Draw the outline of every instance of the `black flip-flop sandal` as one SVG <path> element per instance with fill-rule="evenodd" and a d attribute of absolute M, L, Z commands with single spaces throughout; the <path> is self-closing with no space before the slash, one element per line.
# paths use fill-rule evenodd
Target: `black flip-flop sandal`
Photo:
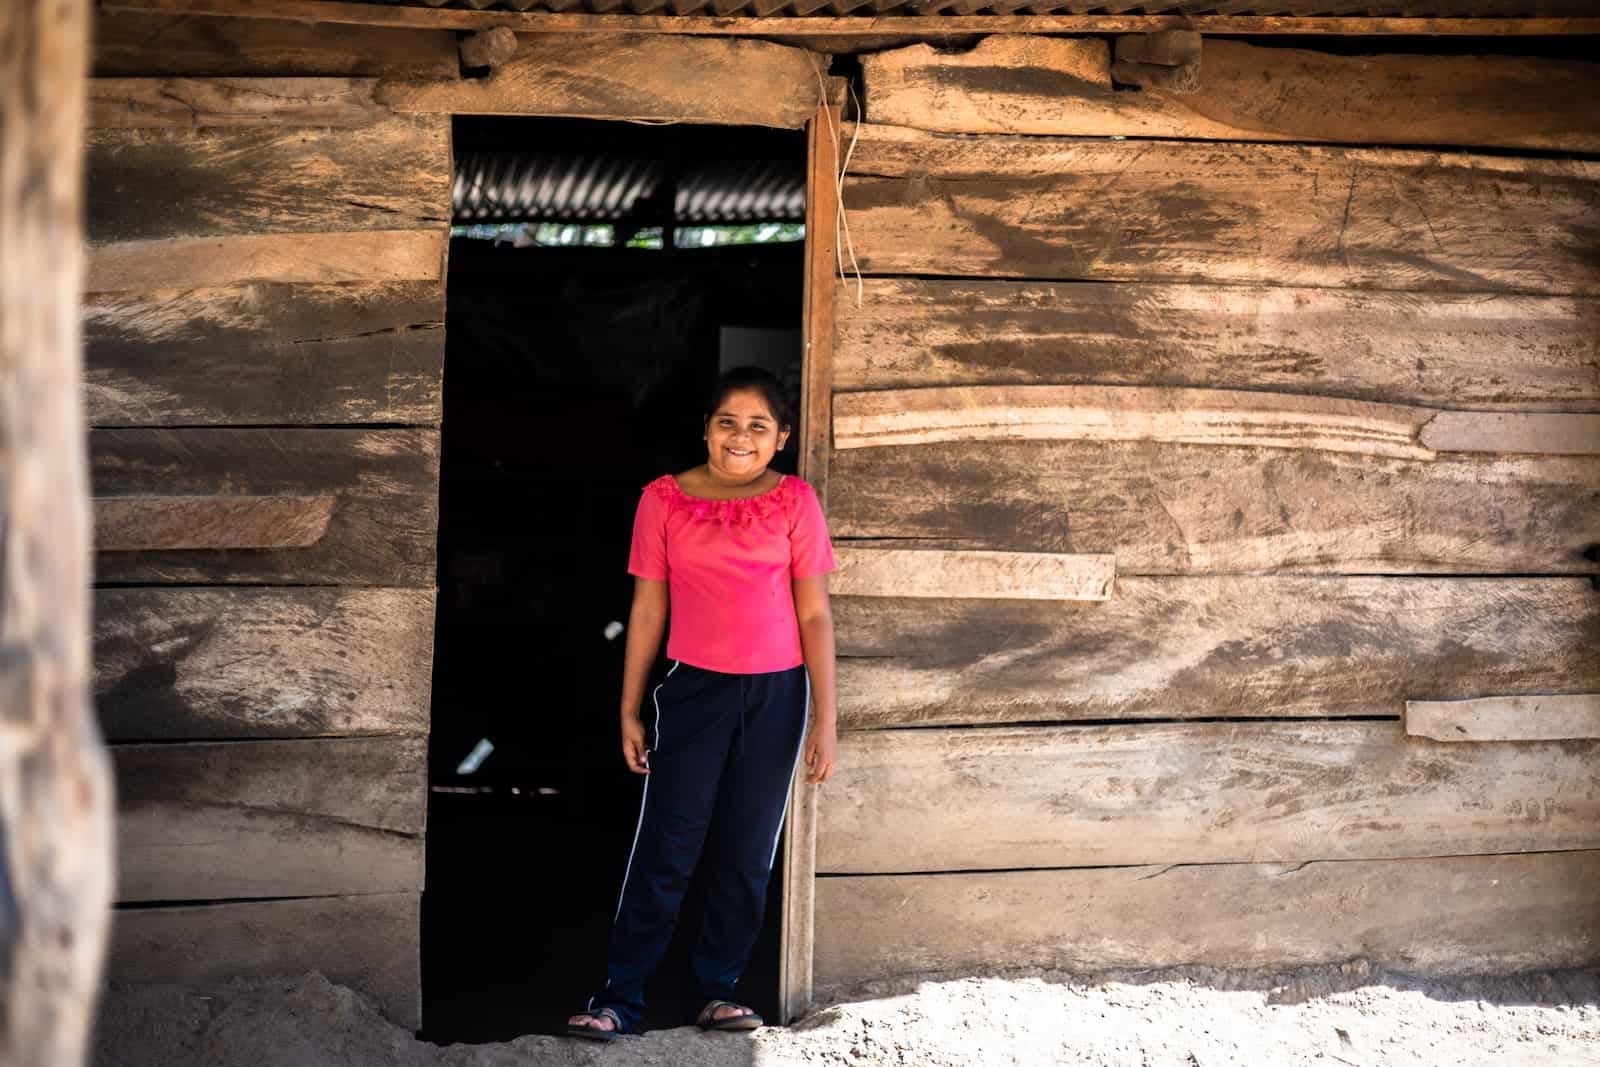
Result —
<path fill-rule="evenodd" d="M 617 1012 L 608 1006 L 594 1011 L 587 1011 L 579 1013 L 589 1015 L 594 1018 L 609 1018 L 615 1029 L 606 1030 L 593 1026 L 567 1023 L 567 1035 L 598 1041 L 610 1041 L 624 1035 L 623 1024 Z"/>
<path fill-rule="evenodd" d="M 760 1028 L 765 1025 L 762 1017 L 746 1006 L 723 1000 L 710 1000 L 696 1017 L 696 1025 L 707 1031 L 746 1031 Z M 724 1006 L 744 1009 L 745 1013 L 719 1019 L 714 1017 L 715 1010 Z"/>

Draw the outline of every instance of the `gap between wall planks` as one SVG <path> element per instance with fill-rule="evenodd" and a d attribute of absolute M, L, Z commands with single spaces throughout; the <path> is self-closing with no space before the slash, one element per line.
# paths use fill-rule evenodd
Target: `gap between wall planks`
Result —
<path fill-rule="evenodd" d="M 1155 577 L 1118 573 L 1115 596 L 1101 603 L 840 597 L 834 606 L 839 640 L 840 726 L 848 730 L 1032 722 L 1081 722 L 1184 718 L 1310 718 L 1399 715 L 1407 698 L 1459 699 L 1489 693 L 1600 692 L 1600 657 L 1593 656 L 1593 635 L 1600 624 L 1600 602 L 1586 577 L 1401 577 L 1246 574 L 1225 576 Z"/>
<path fill-rule="evenodd" d="M 1600 114 L 1588 104 L 1600 91 L 1600 64 L 1538 57 L 1387 54 L 1348 56 L 1211 39 L 1204 42 L 1199 93 L 1113 89 L 1108 41 L 998 35 L 982 40 L 969 52 L 950 54 L 924 44 L 862 57 L 869 112 L 874 123 L 953 133 L 1187 138 L 1220 141 L 1278 141 L 1512 147 L 1587 152 L 1600 151 Z"/>
<path fill-rule="evenodd" d="M 136 985 L 172 983 L 207 986 L 238 977 L 269 977 L 318 970 L 332 983 L 349 986 L 375 998 L 383 1012 L 399 1026 L 413 1031 L 420 1026 L 420 893 L 405 892 L 258 901 L 228 901 L 202 905 L 148 906 L 114 911 L 107 978 Z"/>
<path fill-rule="evenodd" d="M 502 25 L 525 32 L 645 32 L 736 36 L 901 34 L 939 36 L 980 33 L 1145 33 L 1168 29 L 1188 29 L 1214 34 L 1468 35 L 1473 36 L 1600 34 L 1600 18 L 1564 17 L 1505 18 L 1236 16 L 1232 15 L 1089 15 L 798 17 L 599 15 L 473 11 L 310 0 L 100 0 L 100 10 L 115 12 L 155 12 L 315 23 L 339 23 L 379 27 L 473 30 Z"/>
<path fill-rule="evenodd" d="M 834 398 L 834 442 L 841 449 L 958 441 L 1045 440 L 1152 441 L 1337 451 L 1398 459 L 1432 461 L 1439 451 L 1600 455 L 1600 414 L 1444 411 L 1411 405 L 1267 391 L 1145 386 L 1053 385 L 995 385 L 839 393 Z"/>
<path fill-rule="evenodd" d="M 1281 968 L 1361 959 L 1409 973 L 1481 973 L 1591 965 L 1600 927 L 1600 851 L 1416 859 L 1319 861 L 1297 866 L 1274 864 L 1155 865 L 1141 867 L 919 875 L 837 876 L 817 879 L 817 984 L 831 996 L 861 980 L 980 972 L 1002 959 L 1009 968 L 1037 966 L 1083 972 L 1191 964 L 1230 968 Z"/>
<path fill-rule="evenodd" d="M 842 102 L 840 94 L 830 91 L 813 113 L 807 128 L 807 182 L 802 335 L 803 351 L 800 425 L 800 473 L 811 485 L 826 510 L 832 415 L 834 311 Z M 786 1024 L 809 1012 L 812 1003 L 817 786 L 804 783 L 806 767 L 800 763 L 792 784 L 785 827 L 778 996 L 781 1018 Z"/>
<path fill-rule="evenodd" d="M 1447 742 L 1533 741 L 1600 738 L 1600 693 L 1579 693 L 1571 694 L 1499 695 L 1460 700 L 1406 700 L 1404 722 L 1407 734 Z"/>
<path fill-rule="evenodd" d="M 850 774 L 820 796 L 817 865 L 820 873 L 870 874 L 1238 862 L 1389 859 L 1600 848 L 1600 743 L 1547 743 L 1485 746 L 1447 745 L 1409 737 L 1399 721 L 1381 722 L 1177 723 L 866 731 L 850 734 Z"/>

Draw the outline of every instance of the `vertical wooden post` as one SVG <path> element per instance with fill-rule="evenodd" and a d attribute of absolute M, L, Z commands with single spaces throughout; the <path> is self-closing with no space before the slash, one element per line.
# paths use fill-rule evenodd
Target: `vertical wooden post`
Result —
<path fill-rule="evenodd" d="M 809 123 L 802 370 L 800 473 L 813 487 L 826 508 L 826 482 L 831 443 L 831 405 L 839 155 L 842 106 L 831 91 Z M 804 784 L 803 773 L 795 776 L 785 832 L 779 996 L 782 1019 L 786 1024 L 809 1010 L 812 990 L 813 919 L 815 848 L 816 786 Z"/>
<path fill-rule="evenodd" d="M 86 95 L 88 0 L 11 0 L 0 6 L 0 1065 L 74 1067 L 84 1062 L 108 933 L 113 884 L 111 771 L 89 703 L 90 528 L 84 419 L 81 408 L 80 290 L 83 270 L 81 181 Z"/>

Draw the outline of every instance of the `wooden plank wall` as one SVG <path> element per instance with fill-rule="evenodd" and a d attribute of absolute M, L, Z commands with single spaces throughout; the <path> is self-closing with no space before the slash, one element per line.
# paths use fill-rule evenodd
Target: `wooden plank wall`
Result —
<path fill-rule="evenodd" d="M 1345 56 L 1206 40 L 1197 95 L 1112 88 L 1106 42 L 1006 37 L 956 55 L 921 46 L 864 57 L 866 123 L 856 128 L 842 199 L 861 280 L 838 283 L 829 518 L 855 574 L 837 599 L 843 771 L 819 793 L 815 935 L 818 990 L 901 976 L 1008 967 L 1292 966 L 1364 957 L 1392 966 L 1458 972 L 1571 965 L 1600 959 L 1600 745 L 1589 709 L 1600 686 L 1600 388 L 1592 358 L 1600 316 L 1600 162 L 1516 148 L 1595 152 L 1600 65 L 1508 57 Z M 1090 591 L 1059 579 L 1110 555 L 1116 574 Z M 1408 702 L 1428 721 L 1406 729 Z"/>
<path fill-rule="evenodd" d="M 86 381 L 98 542 L 94 679 L 101 724 L 113 747 L 119 790 L 119 902 L 109 968 L 113 979 L 180 981 L 317 968 L 374 996 L 401 1026 L 420 1025 L 419 948 L 443 350 L 444 266 L 450 207 L 449 116 L 397 115 L 375 100 L 372 74 L 455 75 L 453 43 L 365 34 L 359 42 L 277 23 L 229 52 L 217 38 L 246 24 L 162 20 L 140 38 L 114 17 L 101 29 L 100 74 L 246 75 L 305 71 L 334 77 L 102 77 L 94 83 L 88 162 L 89 291 L 85 299 Z"/>

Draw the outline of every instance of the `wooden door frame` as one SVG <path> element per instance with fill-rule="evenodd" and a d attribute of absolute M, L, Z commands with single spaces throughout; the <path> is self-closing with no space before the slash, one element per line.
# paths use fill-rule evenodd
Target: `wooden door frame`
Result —
<path fill-rule="evenodd" d="M 807 121 L 806 204 L 802 328 L 802 381 L 799 423 L 800 473 L 813 487 L 825 508 L 830 444 L 837 219 L 840 200 L 838 187 L 843 90 L 843 79 L 826 78 L 827 94 Z M 792 784 L 784 822 L 784 859 L 781 878 L 782 904 L 780 929 L 778 995 L 781 1022 L 789 1023 L 810 1009 L 813 984 L 813 931 L 817 786 L 808 785 L 798 772 Z M 631 117 L 588 114 L 582 117 L 599 121 L 620 121 Z M 471 111 L 451 111 L 451 117 L 479 114 Z M 516 117 L 545 117 L 532 113 Z"/>
<path fill-rule="evenodd" d="M 843 108 L 833 93 L 820 104 L 808 123 L 801 407 L 800 418 L 800 475 L 811 483 L 825 509 L 827 501 L 827 476 L 831 447 L 831 402 L 833 364 L 835 275 L 839 202 L 839 138 Z M 809 1011 L 812 997 L 817 786 L 807 784 L 798 772 L 792 784 L 784 831 L 779 989 L 781 1022 L 789 1023 Z"/>

